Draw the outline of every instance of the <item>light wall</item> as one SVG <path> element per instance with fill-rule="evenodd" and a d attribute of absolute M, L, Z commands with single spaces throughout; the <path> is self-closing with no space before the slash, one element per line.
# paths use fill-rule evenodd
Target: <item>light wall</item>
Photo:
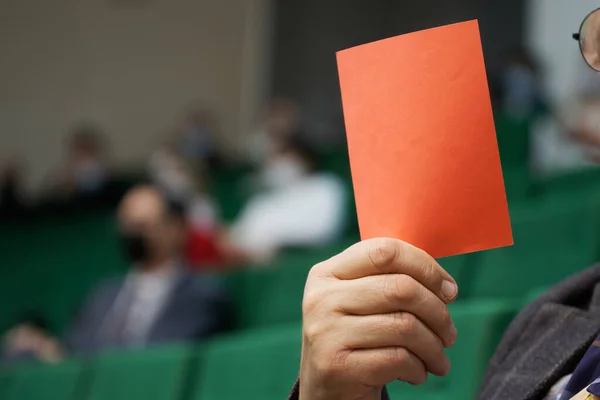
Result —
<path fill-rule="evenodd" d="M 268 0 L 4 0 L 0 14 L 0 159 L 8 154 L 21 154 L 27 159 L 31 186 L 36 187 L 63 158 L 65 133 L 71 124 L 80 120 L 92 120 L 104 126 L 109 134 L 115 166 L 139 163 L 155 144 L 169 131 L 188 105 L 197 100 L 212 105 L 218 113 L 226 146 L 236 147 L 240 137 L 250 129 L 261 110 L 267 92 L 266 81 L 269 50 L 270 13 Z"/>

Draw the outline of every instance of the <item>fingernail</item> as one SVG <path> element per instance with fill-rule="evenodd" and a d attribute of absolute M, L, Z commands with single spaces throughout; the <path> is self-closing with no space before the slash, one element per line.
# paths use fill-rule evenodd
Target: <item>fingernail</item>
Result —
<path fill-rule="evenodd" d="M 450 372 L 451 366 L 451 362 L 449 358 L 447 357 L 445 358 L 444 367 L 444 372 L 445 370 L 444 376 L 445 376 Z"/>
<path fill-rule="evenodd" d="M 448 341 L 447 339 L 449 347 L 454 345 L 455 342 L 457 337 L 457 330 L 453 322 L 449 330 L 448 337 L 447 335 Z"/>
<path fill-rule="evenodd" d="M 456 295 L 458 290 L 457 285 L 452 282 L 448 281 L 444 281 L 441 288 L 443 296 L 448 300 L 449 300 L 453 299 Z"/>

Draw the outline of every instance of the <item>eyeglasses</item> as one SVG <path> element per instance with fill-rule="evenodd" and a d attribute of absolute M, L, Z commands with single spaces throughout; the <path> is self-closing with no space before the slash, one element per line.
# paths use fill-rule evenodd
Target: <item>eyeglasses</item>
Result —
<path fill-rule="evenodd" d="M 579 32 L 573 34 L 572 36 L 579 44 L 580 50 L 583 57 L 587 64 L 593 69 L 600 72 L 600 8 L 589 13 L 580 25 Z"/>

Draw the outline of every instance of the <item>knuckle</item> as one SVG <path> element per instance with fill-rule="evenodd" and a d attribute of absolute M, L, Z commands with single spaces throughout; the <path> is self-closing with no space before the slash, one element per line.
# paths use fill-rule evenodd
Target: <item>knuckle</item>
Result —
<path fill-rule="evenodd" d="M 389 275 L 386 277 L 385 292 L 386 299 L 391 302 L 406 302 L 411 301 L 416 294 L 415 282 L 414 279 L 407 275 Z"/>
<path fill-rule="evenodd" d="M 304 293 L 302 301 L 302 308 L 303 316 L 306 317 L 310 315 L 317 310 L 321 308 L 327 296 L 323 288 L 316 284 L 305 285 Z"/>
<path fill-rule="evenodd" d="M 428 282 L 431 282 L 437 279 L 441 279 L 441 276 L 438 269 L 436 264 L 435 261 L 431 261 L 425 258 L 422 262 L 422 272 L 424 280 Z"/>
<path fill-rule="evenodd" d="M 396 347 L 394 348 L 390 348 L 385 354 L 385 360 L 387 364 L 394 366 L 402 365 L 408 362 L 410 357 L 408 352 L 405 348 Z"/>
<path fill-rule="evenodd" d="M 370 261 L 374 267 L 380 270 L 384 271 L 388 270 L 385 268 L 396 259 L 398 255 L 399 249 L 398 242 L 392 239 L 386 239 L 380 239 L 372 243 L 368 250 L 368 254 Z"/>
<path fill-rule="evenodd" d="M 403 333 L 407 333 L 412 331 L 416 328 L 418 323 L 417 318 L 413 315 L 409 313 L 405 312 L 393 313 L 393 315 L 395 328 L 396 332 Z"/>
<path fill-rule="evenodd" d="M 303 324 L 303 333 L 304 339 L 311 343 L 318 339 L 324 331 L 322 324 L 317 321 L 305 321 Z"/>
<path fill-rule="evenodd" d="M 328 268 L 327 263 L 328 262 L 324 261 L 316 264 L 312 266 L 308 274 L 308 276 L 307 280 L 310 280 L 323 275 L 323 274 Z"/>
<path fill-rule="evenodd" d="M 429 290 L 425 287 L 421 285 L 415 285 L 412 299 L 416 302 L 419 303 L 424 303 L 428 300 Z"/>
<path fill-rule="evenodd" d="M 325 379 L 330 379 L 344 374 L 346 367 L 347 353 L 345 352 L 339 351 L 331 354 L 324 352 L 317 356 L 314 361 L 314 367 L 317 374 Z"/>

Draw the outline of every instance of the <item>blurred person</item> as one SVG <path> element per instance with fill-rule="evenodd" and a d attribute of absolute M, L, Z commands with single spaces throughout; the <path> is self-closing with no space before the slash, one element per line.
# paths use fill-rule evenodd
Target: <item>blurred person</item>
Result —
<path fill-rule="evenodd" d="M 4 166 L 0 166 L 0 220 L 7 219 L 13 219 L 21 217 L 27 213 L 27 207 L 24 194 L 23 168 L 20 162 L 16 159 L 11 159 L 6 162 Z"/>
<path fill-rule="evenodd" d="M 39 312 L 31 312 L 22 316 L 16 325 L 3 335 L 2 346 L 2 350 L 0 356 L 0 363 L 12 363 L 16 362 L 40 359 L 47 362 L 55 362 L 60 360 L 63 350 L 59 342 L 51 337 L 46 319 Z"/>
<path fill-rule="evenodd" d="M 67 334 L 64 342 L 62 356 L 71 353 L 91 352 L 110 348 L 131 347 L 143 347 L 170 342 L 205 339 L 229 326 L 229 307 L 227 295 L 219 279 L 207 273 L 195 274 L 181 262 L 181 258 L 185 235 L 185 224 L 180 206 L 167 201 L 160 191 L 151 186 L 138 186 L 130 190 L 121 202 L 118 212 L 120 233 L 123 249 L 131 267 L 127 275 L 98 285 L 92 290 Z M 44 358 L 44 353 L 33 351 L 38 358 Z M 26 348 L 31 351 L 37 348 Z"/>
<path fill-rule="evenodd" d="M 205 107 L 198 107 L 190 111 L 186 117 L 182 126 L 178 133 L 178 145 L 180 153 L 186 158 L 197 165 L 206 164 L 211 167 L 218 167 L 221 163 L 217 142 L 220 132 L 215 114 L 209 109 Z"/>
<path fill-rule="evenodd" d="M 86 302 L 66 341 L 68 348 L 73 351 L 97 350 L 110 347 L 139 346 L 176 341 L 204 339 L 224 329 L 228 322 L 228 299 L 220 280 L 208 274 L 194 274 L 182 264 L 181 259 L 185 236 L 185 223 L 181 207 L 169 203 L 159 190 L 150 186 L 140 186 L 132 189 L 123 199 L 118 211 L 123 246 L 132 268 L 126 277 L 97 287 Z"/>
<path fill-rule="evenodd" d="M 247 153 L 250 160 L 253 164 L 260 166 L 267 160 L 280 144 L 280 142 L 284 141 L 300 128 L 301 120 L 301 116 L 300 109 L 297 103 L 291 99 L 285 98 L 277 98 L 272 101 L 268 108 L 266 118 L 255 132 L 250 135 L 246 148 Z"/>
<path fill-rule="evenodd" d="M 579 85 L 577 91 L 570 100 L 561 107 L 558 117 L 561 130 L 561 136 L 555 142 L 554 149 L 547 145 L 545 157 L 554 154 L 553 159 L 570 169 L 581 168 L 591 165 L 600 163 L 600 76 L 583 62 L 579 62 L 580 66 L 578 76 Z"/>
<path fill-rule="evenodd" d="M 174 147 L 166 145 L 157 149 L 151 157 L 149 163 L 149 174 L 152 181 L 168 198 L 181 204 L 185 207 L 185 216 L 188 228 L 185 250 L 185 257 L 192 267 L 198 268 L 218 266 L 224 262 L 223 255 L 219 245 L 221 233 L 218 206 L 203 188 L 201 177 L 192 173 L 192 169 Z"/>
<path fill-rule="evenodd" d="M 509 116 L 517 120 L 523 120 L 531 117 L 542 108 L 544 108 L 544 101 L 541 92 L 541 86 L 539 80 L 539 69 L 531 54 L 521 47 L 511 54 L 502 73 L 502 110 Z"/>
<path fill-rule="evenodd" d="M 85 199 L 90 199 L 101 196 L 108 182 L 109 177 L 105 141 L 105 135 L 101 128 L 91 123 L 80 123 L 73 127 L 69 136 L 68 149 L 68 158 L 66 164 L 53 183 L 51 196 L 58 201 Z"/>
<path fill-rule="evenodd" d="M 384 385 L 397 380 L 415 385 L 426 382 L 429 374 L 446 376 L 452 367 L 444 350 L 454 345 L 458 334 L 447 306 L 456 300 L 459 290 L 455 280 L 426 252 L 400 240 L 388 238 L 378 238 L 360 242 L 341 253 L 314 266 L 308 275 L 303 298 L 303 335 L 299 379 L 293 389 L 290 400 L 323 400 L 327 399 L 388 400 Z M 486 400 L 600 400 L 600 265 L 596 265 L 567 279 L 548 290 L 526 307 L 511 323 L 491 360 L 477 399 Z"/>
<path fill-rule="evenodd" d="M 230 254 L 235 254 L 243 260 L 259 263 L 267 262 L 285 247 L 311 247 L 325 245 L 339 238 L 344 226 L 345 204 L 345 189 L 342 182 L 337 176 L 318 172 L 316 168 L 316 155 L 312 148 L 304 142 L 301 134 L 295 134 L 280 144 L 266 162 L 262 172 L 262 180 L 265 190 L 251 198 L 229 231 L 228 244 Z"/>

